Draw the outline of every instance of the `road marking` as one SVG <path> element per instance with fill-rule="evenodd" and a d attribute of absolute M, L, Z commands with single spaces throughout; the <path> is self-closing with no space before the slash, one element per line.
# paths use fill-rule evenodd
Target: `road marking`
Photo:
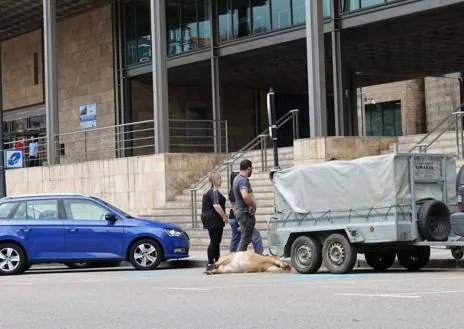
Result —
<path fill-rule="evenodd" d="M 423 297 L 423 295 L 446 294 L 464 293 L 464 290 L 453 290 L 449 291 L 435 291 L 413 292 L 396 293 L 378 294 L 374 294 L 352 293 L 336 293 L 333 295 L 340 296 L 347 296 L 370 297 L 380 297 L 403 298 L 419 298 Z"/>
<path fill-rule="evenodd" d="M 345 296 L 364 297 L 379 297 L 398 298 L 421 298 L 421 296 L 412 295 L 392 294 L 370 294 L 352 293 L 336 293 L 333 295 L 338 296 Z"/>
<path fill-rule="evenodd" d="M 174 287 L 169 287 L 165 288 L 159 288 L 162 290 L 179 290 L 196 291 L 208 291 L 211 289 L 205 288 L 190 288 Z"/>

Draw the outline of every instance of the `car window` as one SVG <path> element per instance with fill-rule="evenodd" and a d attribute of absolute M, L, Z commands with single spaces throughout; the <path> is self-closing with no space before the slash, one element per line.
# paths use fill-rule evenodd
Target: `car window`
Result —
<path fill-rule="evenodd" d="M 56 199 L 48 199 L 46 200 L 33 200 L 22 202 L 21 203 L 16 210 L 13 216 L 13 219 L 19 219 L 42 220 L 51 220 L 58 219 L 58 203 Z"/>
<path fill-rule="evenodd" d="M 67 215 L 67 219 L 80 220 L 105 220 L 105 214 L 109 212 L 107 209 L 93 202 L 87 200 L 69 199 L 64 200 L 64 205 Z"/>
<path fill-rule="evenodd" d="M 17 205 L 19 203 L 15 202 L 8 202 L 0 204 L 0 219 L 6 219 L 10 218 L 12 212 Z"/>
<path fill-rule="evenodd" d="M 26 202 L 21 202 L 19 206 L 17 208 L 15 212 L 12 217 L 14 219 L 25 219 L 27 218 L 26 207 Z"/>

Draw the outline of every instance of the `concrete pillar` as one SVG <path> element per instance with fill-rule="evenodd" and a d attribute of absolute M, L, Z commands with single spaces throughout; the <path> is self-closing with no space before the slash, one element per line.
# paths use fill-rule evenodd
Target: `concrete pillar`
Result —
<path fill-rule="evenodd" d="M 322 19 L 323 15 L 322 10 L 322 0 L 306 0 L 306 33 L 308 80 L 309 114 L 310 137 L 327 136 L 327 117 L 326 94 L 325 69 L 324 56 L 324 41 Z"/>
<path fill-rule="evenodd" d="M 46 118 L 47 140 L 47 165 L 59 164 L 59 142 L 58 135 L 59 131 L 58 110 L 57 72 L 57 68 L 56 51 L 57 47 L 56 36 L 56 0 L 43 0 L 44 39 L 44 63 L 45 68 L 44 72 L 45 88 Z"/>
<path fill-rule="evenodd" d="M 211 55 L 210 59 L 211 71 L 212 100 L 213 120 L 213 131 L 214 153 L 221 153 L 224 145 L 224 150 L 226 141 L 224 140 L 223 127 L 221 121 L 223 117 L 222 94 L 222 87 L 220 69 L 220 61 L 218 43 L 218 29 L 216 12 L 217 2 L 211 0 L 209 13 L 210 17 L 211 43 Z"/>
<path fill-rule="evenodd" d="M 169 153 L 169 114 L 168 91 L 167 62 L 166 20 L 166 1 L 150 0 L 151 24 L 152 58 L 153 101 L 155 146 L 155 153 Z"/>

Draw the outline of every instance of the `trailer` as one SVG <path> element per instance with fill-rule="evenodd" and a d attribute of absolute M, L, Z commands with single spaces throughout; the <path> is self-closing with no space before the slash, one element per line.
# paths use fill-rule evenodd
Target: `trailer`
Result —
<path fill-rule="evenodd" d="M 346 273 L 352 270 L 359 254 L 364 254 L 367 263 L 376 270 L 385 270 L 392 266 L 396 258 L 401 265 L 409 270 L 419 270 L 429 262 L 431 247 L 450 248 L 455 254 L 462 252 L 464 245 L 464 213 L 456 212 L 456 165 L 454 156 L 441 154 L 409 153 L 394 153 L 386 155 L 371 156 L 345 161 L 336 160 L 316 164 L 300 165 L 285 169 L 272 170 L 270 177 L 273 185 L 275 213 L 268 221 L 269 251 L 278 257 L 290 257 L 292 265 L 299 273 L 309 274 L 317 272 L 323 264 L 332 273 Z"/>

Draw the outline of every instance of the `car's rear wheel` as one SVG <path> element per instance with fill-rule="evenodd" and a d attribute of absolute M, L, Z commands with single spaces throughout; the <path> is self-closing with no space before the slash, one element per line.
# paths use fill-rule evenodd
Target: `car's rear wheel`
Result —
<path fill-rule="evenodd" d="M 144 239 L 134 242 L 129 251 L 129 260 L 134 268 L 141 270 L 152 270 L 156 268 L 160 263 L 162 259 L 162 252 L 161 248 L 157 242 L 153 240 L 149 239 Z"/>
<path fill-rule="evenodd" d="M 21 273 L 25 270 L 27 263 L 26 256 L 22 248 L 15 244 L 10 243 L 0 244 L 0 275 L 12 275 Z"/>

